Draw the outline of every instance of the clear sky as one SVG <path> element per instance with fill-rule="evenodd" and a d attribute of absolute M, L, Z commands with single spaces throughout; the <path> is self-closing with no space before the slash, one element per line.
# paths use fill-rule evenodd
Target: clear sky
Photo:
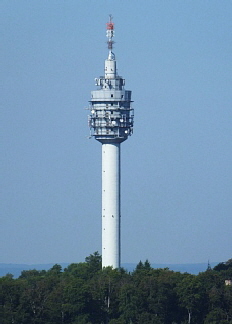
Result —
<path fill-rule="evenodd" d="M 1 78 L 3 85 L 1 93 L 1 180 L 0 263 L 26 263 L 81 262 L 87 256 L 97 250 L 101 253 L 101 144 L 93 139 L 88 140 L 87 110 L 90 91 L 95 89 L 94 78 L 104 74 L 104 61 L 107 57 L 105 26 L 109 14 L 113 14 L 115 25 L 115 51 L 119 72 L 126 80 L 126 90 L 132 90 L 135 113 L 134 135 L 122 144 L 122 262 L 138 262 L 146 259 L 155 263 L 189 263 L 225 261 L 232 257 L 232 45 L 231 37 L 232 25 L 232 1 L 196 0 L 157 1 L 101 0 L 96 1 L 58 0 L 0 0 L 0 14 L 2 35 Z"/>

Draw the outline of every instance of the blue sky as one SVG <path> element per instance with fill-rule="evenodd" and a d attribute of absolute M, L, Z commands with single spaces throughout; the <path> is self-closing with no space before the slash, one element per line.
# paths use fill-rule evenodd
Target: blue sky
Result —
<path fill-rule="evenodd" d="M 27 263 L 80 262 L 91 253 L 101 250 L 101 145 L 93 139 L 88 140 L 87 110 L 90 91 L 95 89 L 94 78 L 102 75 L 107 54 L 105 27 L 109 14 L 113 14 L 115 25 L 115 51 L 119 72 L 126 80 L 126 90 L 132 90 L 135 113 L 134 135 L 122 144 L 122 262 L 138 262 L 145 259 L 157 263 L 188 263 L 225 261 L 232 257 L 232 127 L 232 44 L 231 39 L 232 17 L 232 1 L 156 1 L 152 0 L 140 1 L 119 0 L 79 1 L 69 0 L 11 1 L 1 0 L 0 13 L 3 33 L 1 61 L 1 72 L 3 83 L 1 98 L 1 190 L 0 263 Z"/>

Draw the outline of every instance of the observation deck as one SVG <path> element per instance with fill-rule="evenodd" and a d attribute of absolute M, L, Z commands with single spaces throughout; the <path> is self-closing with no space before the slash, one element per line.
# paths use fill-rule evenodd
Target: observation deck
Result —
<path fill-rule="evenodd" d="M 125 80 L 118 76 L 114 79 L 107 79 L 101 76 L 99 79 L 95 79 L 96 85 L 100 87 L 100 89 L 91 92 L 90 108 L 91 114 L 88 116 L 89 126 L 91 130 L 90 136 L 103 143 L 108 141 L 119 142 L 119 143 L 125 141 L 133 132 L 133 122 L 134 112 L 132 107 L 131 109 L 131 91 L 124 90 Z"/>

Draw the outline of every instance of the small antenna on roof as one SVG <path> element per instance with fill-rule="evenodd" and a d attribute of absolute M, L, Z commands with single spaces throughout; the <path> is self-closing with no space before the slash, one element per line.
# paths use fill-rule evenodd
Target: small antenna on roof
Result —
<path fill-rule="evenodd" d="M 112 52 L 114 41 L 113 42 L 114 32 L 114 23 L 112 21 L 113 17 L 110 13 L 109 17 L 109 21 L 110 22 L 106 23 L 106 35 L 108 39 L 107 44 L 108 44 L 109 54 L 109 59 L 114 59 L 115 57 L 113 52 Z"/>

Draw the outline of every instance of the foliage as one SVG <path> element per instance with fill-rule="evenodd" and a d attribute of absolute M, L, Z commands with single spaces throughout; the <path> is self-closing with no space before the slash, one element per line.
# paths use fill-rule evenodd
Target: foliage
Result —
<path fill-rule="evenodd" d="M 130 324 L 134 323 L 143 324 L 182 324 L 186 323 L 193 324 L 232 324 L 232 286 L 225 284 L 225 280 L 232 280 L 232 260 L 219 264 L 213 269 L 209 268 L 204 272 L 197 275 L 175 272 L 168 269 L 153 269 L 147 259 L 144 263 L 140 261 L 133 272 L 129 273 L 123 269 L 113 269 L 109 267 L 101 269 L 101 256 L 96 252 L 85 258 L 85 262 L 70 264 L 63 272 L 60 265 L 56 264 L 48 271 L 39 271 L 35 270 L 23 271 L 18 279 L 13 279 L 12 275 L 8 274 L 0 279 L 1 289 L 0 297 L 1 301 L 0 316 L 2 324 L 14 323 L 27 324 L 53 324 L 57 323 L 80 324 L 99 324 L 103 323 L 114 324 Z"/>

